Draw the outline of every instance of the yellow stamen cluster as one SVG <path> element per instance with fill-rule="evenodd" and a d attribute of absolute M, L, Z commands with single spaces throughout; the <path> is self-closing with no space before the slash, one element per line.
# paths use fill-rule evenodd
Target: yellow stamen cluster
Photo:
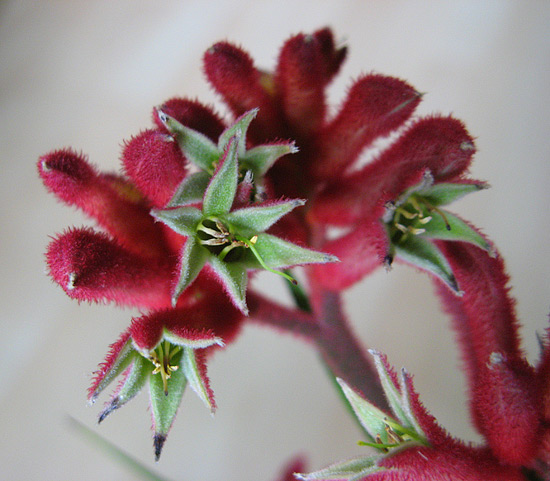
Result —
<path fill-rule="evenodd" d="M 203 245 L 211 248 L 218 256 L 222 260 L 226 259 L 227 255 L 236 247 L 247 247 L 246 243 L 237 239 L 219 219 L 213 217 L 201 222 L 197 230 L 199 238 L 199 242 Z"/>
<path fill-rule="evenodd" d="M 151 374 L 160 374 L 162 378 L 165 395 L 168 395 L 168 381 L 171 377 L 171 373 L 177 370 L 178 366 L 170 363 L 175 354 L 176 354 L 181 350 L 181 346 L 173 346 L 167 341 L 163 341 L 150 355 L 150 359 L 155 367 Z"/>
<path fill-rule="evenodd" d="M 404 203 L 395 208 L 393 218 L 389 224 L 392 232 L 392 240 L 395 242 L 402 242 L 410 235 L 421 235 L 427 231 L 422 226 L 428 224 L 433 218 L 430 212 L 436 212 L 442 217 L 445 222 L 447 230 L 451 229 L 444 213 L 439 209 L 431 204 L 425 199 L 412 194 Z"/>

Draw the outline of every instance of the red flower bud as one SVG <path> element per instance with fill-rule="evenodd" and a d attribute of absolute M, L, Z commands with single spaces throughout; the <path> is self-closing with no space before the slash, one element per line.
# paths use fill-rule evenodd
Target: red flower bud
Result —
<path fill-rule="evenodd" d="M 110 175 L 98 174 L 95 168 L 87 162 L 84 156 L 69 149 L 61 149 L 40 157 L 38 164 L 39 173 L 46 187 L 65 203 L 77 206 L 94 219 L 124 246 L 137 253 L 152 256 L 167 255 L 167 248 L 162 237 L 162 228 L 154 223 L 149 213 L 149 209 L 133 186 L 123 179 Z"/>
<path fill-rule="evenodd" d="M 332 32 L 327 28 L 310 35 L 299 34 L 289 39 L 284 45 L 280 53 L 276 75 L 276 82 L 286 120 L 291 124 L 293 131 L 300 135 L 308 134 L 319 129 L 324 120 L 326 107 L 325 102 L 325 88 L 339 69 L 346 55 L 346 47 L 335 49 Z"/>
<path fill-rule="evenodd" d="M 119 304 L 149 308 L 158 308 L 170 306 L 170 296 L 173 265 L 166 260 L 162 261 L 152 258 L 142 257 L 128 251 L 106 235 L 88 229 L 72 229 L 59 236 L 49 244 L 46 256 L 51 278 L 62 287 L 69 297 L 83 301 L 98 302 L 113 301 Z"/>
<path fill-rule="evenodd" d="M 421 99 L 421 95 L 412 87 L 403 81 L 393 77 L 371 74 L 358 79 L 352 87 L 345 102 L 336 118 L 326 126 L 320 134 L 313 168 L 316 175 L 324 179 L 330 179 L 336 175 L 341 175 L 358 157 L 361 151 L 378 137 L 386 135 L 403 124 L 414 111 Z"/>
<path fill-rule="evenodd" d="M 211 47 L 203 56 L 204 70 L 209 82 L 223 97 L 235 116 L 239 116 L 252 109 L 259 108 L 259 113 L 248 132 L 250 136 L 261 142 L 273 136 L 280 136 L 281 132 L 275 128 L 278 124 L 279 114 L 272 101 L 274 90 L 273 80 L 271 76 L 256 69 L 250 56 L 243 50 L 227 42 L 219 42 Z"/>
<path fill-rule="evenodd" d="M 478 428 L 487 439 L 495 455 L 504 462 L 514 465 L 526 464 L 537 454 L 537 444 L 543 407 L 538 381 L 533 368 L 524 360 L 519 344 L 518 323 L 515 313 L 513 300 L 509 296 L 508 279 L 501 257 L 490 257 L 488 253 L 469 244 L 458 242 L 447 243 L 439 242 L 440 246 L 450 264 L 463 293 L 461 297 L 454 296 L 444 286 L 438 289 L 448 311 L 453 316 L 453 325 L 457 332 L 462 353 L 468 375 L 471 394 L 471 412 Z"/>
<path fill-rule="evenodd" d="M 130 177 L 143 194 L 150 200 L 155 207 L 163 207 L 171 198 L 175 190 L 186 174 L 185 165 L 185 160 L 178 145 L 171 136 L 156 130 L 146 130 L 125 143 L 122 155 L 122 160 L 126 174 Z"/>
<path fill-rule="evenodd" d="M 523 360 L 511 362 L 500 353 L 494 352 L 483 367 L 478 372 L 472 398 L 472 409 L 475 423 L 489 444 L 495 456 L 504 463 L 517 466 L 529 465 L 537 454 L 541 432 L 540 427 L 539 409 L 542 402 L 539 398 L 537 384 L 534 380 L 534 369 Z"/>
<path fill-rule="evenodd" d="M 526 479 L 519 469 L 499 464 L 486 449 L 478 449 L 466 447 L 462 445 L 451 445 L 446 449 L 432 449 L 428 447 L 412 447 L 385 458 L 379 465 L 388 469 L 369 475 L 364 481 L 413 481 L 420 480 L 509 481 L 525 481 Z"/>

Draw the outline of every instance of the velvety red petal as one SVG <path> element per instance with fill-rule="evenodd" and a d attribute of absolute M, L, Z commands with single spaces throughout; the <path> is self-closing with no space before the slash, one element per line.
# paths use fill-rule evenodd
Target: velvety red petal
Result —
<path fill-rule="evenodd" d="M 492 481 L 527 481 L 519 469 L 501 465 L 487 450 L 471 448 L 463 446 L 454 445 L 446 448 L 412 447 L 385 458 L 380 464 L 389 469 L 371 475 L 365 478 L 365 481 Z"/>
<path fill-rule="evenodd" d="M 536 452 L 536 445 L 543 403 L 534 369 L 527 364 L 521 351 L 514 302 L 509 294 L 508 279 L 502 259 L 497 256 L 492 258 L 484 251 L 472 245 L 460 242 L 439 242 L 438 244 L 449 262 L 463 295 L 459 297 L 452 294 L 444 287 L 440 286 L 438 290 L 447 310 L 451 315 L 468 373 L 471 393 L 471 412 L 478 428 L 487 439 L 497 457 L 507 463 L 517 465 L 527 462 Z"/>
<path fill-rule="evenodd" d="M 384 257 L 388 250 L 388 238 L 384 228 L 380 222 L 361 223 L 350 232 L 343 236 L 328 242 L 319 249 L 340 258 L 340 262 L 312 266 L 318 282 L 326 288 L 337 291 L 345 289 L 357 282 L 376 269 L 384 264 Z"/>
<path fill-rule="evenodd" d="M 39 159 L 38 167 L 41 178 L 48 189 L 67 204 L 77 206 L 94 219 L 124 246 L 135 252 L 151 256 L 166 255 L 169 251 L 164 242 L 161 228 L 153 222 L 153 218 L 149 214 L 149 209 L 133 186 L 116 176 L 99 174 L 83 155 L 68 149 L 62 149 L 43 156 Z"/>
<path fill-rule="evenodd" d="M 321 222 L 335 223 L 339 225 L 355 222 L 361 218 L 368 219 L 379 219 L 384 211 L 384 206 L 387 202 L 396 200 L 407 189 L 419 183 L 428 169 L 436 182 L 450 182 L 461 181 L 469 166 L 475 150 L 473 140 L 461 122 L 451 117 L 441 117 L 435 116 L 418 120 L 396 141 L 375 160 L 360 170 L 345 177 L 336 176 L 317 197 L 310 213 L 311 218 Z"/>
<path fill-rule="evenodd" d="M 493 352 L 501 353 L 511 360 L 523 359 L 523 355 L 520 349 L 519 326 L 515 311 L 515 303 L 509 294 L 509 278 L 505 271 L 504 264 L 500 256 L 491 257 L 488 253 L 473 245 L 462 242 L 437 242 L 449 263 L 463 293 L 461 297 L 445 292 L 445 288 L 438 289 L 446 308 L 453 320 L 453 326 L 458 334 L 466 364 L 473 373 L 478 367 L 487 364 Z"/>
<path fill-rule="evenodd" d="M 346 47 L 336 49 L 331 29 L 323 29 L 311 35 L 300 34 L 292 37 L 286 41 L 280 53 L 275 78 L 286 121 L 290 124 L 293 131 L 298 134 L 297 140 L 319 129 L 324 121 L 326 107 L 325 102 L 325 88 L 338 70 L 345 57 Z"/>
<path fill-rule="evenodd" d="M 354 83 L 338 115 L 319 133 L 320 137 L 316 150 L 315 163 L 312 168 L 316 176 L 329 180 L 336 175 L 341 175 L 358 157 L 361 151 L 370 144 L 378 137 L 386 135 L 403 124 L 411 116 L 421 99 L 420 94 L 412 87 L 400 79 L 379 75 L 371 74 L 363 77 Z"/>
<path fill-rule="evenodd" d="M 177 143 L 172 137 L 157 130 L 146 130 L 125 143 L 122 155 L 122 160 L 126 174 L 130 177 L 140 190 L 151 202 L 156 207 L 163 207 L 171 198 L 175 190 L 186 174 L 185 159 Z"/>
<path fill-rule="evenodd" d="M 49 244 L 46 255 L 51 278 L 62 287 L 69 297 L 82 301 L 99 302 L 113 301 L 119 304 L 147 308 L 160 308 L 170 305 L 170 295 L 173 265 L 153 258 L 145 258 L 130 252 L 106 235 L 88 229 L 71 229 L 57 237 Z"/>
<path fill-rule="evenodd" d="M 272 100 L 274 86 L 271 76 L 256 69 L 252 60 L 248 53 L 238 47 L 226 42 L 218 42 L 205 52 L 203 60 L 204 70 L 208 80 L 217 92 L 220 93 L 236 117 L 237 117 L 254 108 L 259 108 L 259 113 L 247 132 L 248 136 L 259 142 L 263 142 L 275 136 L 281 136 L 281 132 L 277 132 L 280 115 Z"/>
<path fill-rule="evenodd" d="M 472 398 L 472 409 L 475 423 L 486 439 L 496 457 L 504 463 L 517 466 L 529 465 L 536 455 L 539 447 L 541 435 L 541 418 L 540 413 L 542 402 L 540 398 L 532 367 L 522 360 L 510 361 L 500 354 L 494 353 L 490 361 L 479 370 Z"/>

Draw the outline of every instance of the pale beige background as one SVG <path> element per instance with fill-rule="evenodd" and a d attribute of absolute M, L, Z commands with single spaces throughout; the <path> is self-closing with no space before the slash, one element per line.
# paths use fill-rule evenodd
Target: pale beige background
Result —
<path fill-rule="evenodd" d="M 550 302 L 549 128 L 550 124 L 550 3 L 540 1 L 457 2 L 291 1 L 43 1 L 0 1 L 0 117 L 1 205 L 0 478 L 8 480 L 131 480 L 134 476 L 87 442 L 66 423 L 70 414 L 172 480 L 271 480 L 285 461 L 298 452 L 308 454 L 312 469 L 364 451 L 355 444 L 361 435 L 340 405 L 313 351 L 297 340 L 251 325 L 236 343 L 216 356 L 209 369 L 220 410 L 213 420 L 191 392 L 187 393 L 159 465 L 153 463 L 146 395 L 142 395 L 98 428 L 94 424 L 100 405 L 89 409 L 84 402 L 90 373 L 134 313 L 109 306 L 76 305 L 44 275 L 43 251 L 51 234 L 88 221 L 47 194 L 36 175 L 35 159 L 52 149 L 70 145 L 89 154 L 90 159 L 106 170 L 117 170 L 121 141 L 149 125 L 151 107 L 174 95 L 197 97 L 206 102 L 218 102 L 201 75 L 201 53 L 217 40 L 228 39 L 246 46 L 261 67 L 272 68 L 281 42 L 291 34 L 328 25 L 350 46 L 349 59 L 329 93 L 335 107 L 353 77 L 371 70 L 402 77 L 427 94 L 418 113 L 451 112 L 466 121 L 479 146 L 472 175 L 490 181 L 493 187 L 455 205 L 453 209 L 483 228 L 506 257 L 530 358 L 537 358 L 535 332 L 545 330 Z M 352 289 L 347 296 L 347 308 L 359 337 L 368 345 L 387 352 L 391 361 L 415 374 L 417 386 L 426 405 L 452 433 L 472 441 L 478 438 L 468 425 L 463 379 L 448 320 L 440 311 L 427 276 L 399 265 L 389 275 L 382 271 Z M 269 285 L 278 281 L 262 275 L 260 282 Z"/>

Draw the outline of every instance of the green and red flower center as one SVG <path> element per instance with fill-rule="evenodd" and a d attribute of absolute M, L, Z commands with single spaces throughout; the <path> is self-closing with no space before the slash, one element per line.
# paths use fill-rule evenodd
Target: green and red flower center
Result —
<path fill-rule="evenodd" d="M 420 235 L 426 233 L 426 225 L 432 221 L 434 217 L 434 213 L 440 216 L 444 223 L 446 230 L 451 230 L 450 225 L 444 212 L 433 205 L 425 198 L 416 194 L 412 194 L 401 204 L 391 208 L 393 215 L 390 220 L 386 221 L 389 231 L 389 236 L 392 243 L 397 244 L 405 242 L 408 237 L 412 235 Z"/>
<path fill-rule="evenodd" d="M 242 257 L 243 249 L 248 247 L 247 243 L 234 233 L 231 225 L 224 222 L 216 217 L 209 217 L 201 221 L 197 227 L 197 234 L 198 242 L 205 247 L 212 253 L 218 256 L 219 259 L 227 262 L 236 261 Z"/>
<path fill-rule="evenodd" d="M 168 395 L 168 381 L 170 378 L 172 373 L 178 369 L 178 364 L 174 362 L 175 356 L 182 350 L 182 346 L 175 346 L 166 340 L 162 342 L 150 353 L 149 360 L 153 363 L 154 367 L 152 374 L 160 374 L 162 379 L 165 395 Z"/>

